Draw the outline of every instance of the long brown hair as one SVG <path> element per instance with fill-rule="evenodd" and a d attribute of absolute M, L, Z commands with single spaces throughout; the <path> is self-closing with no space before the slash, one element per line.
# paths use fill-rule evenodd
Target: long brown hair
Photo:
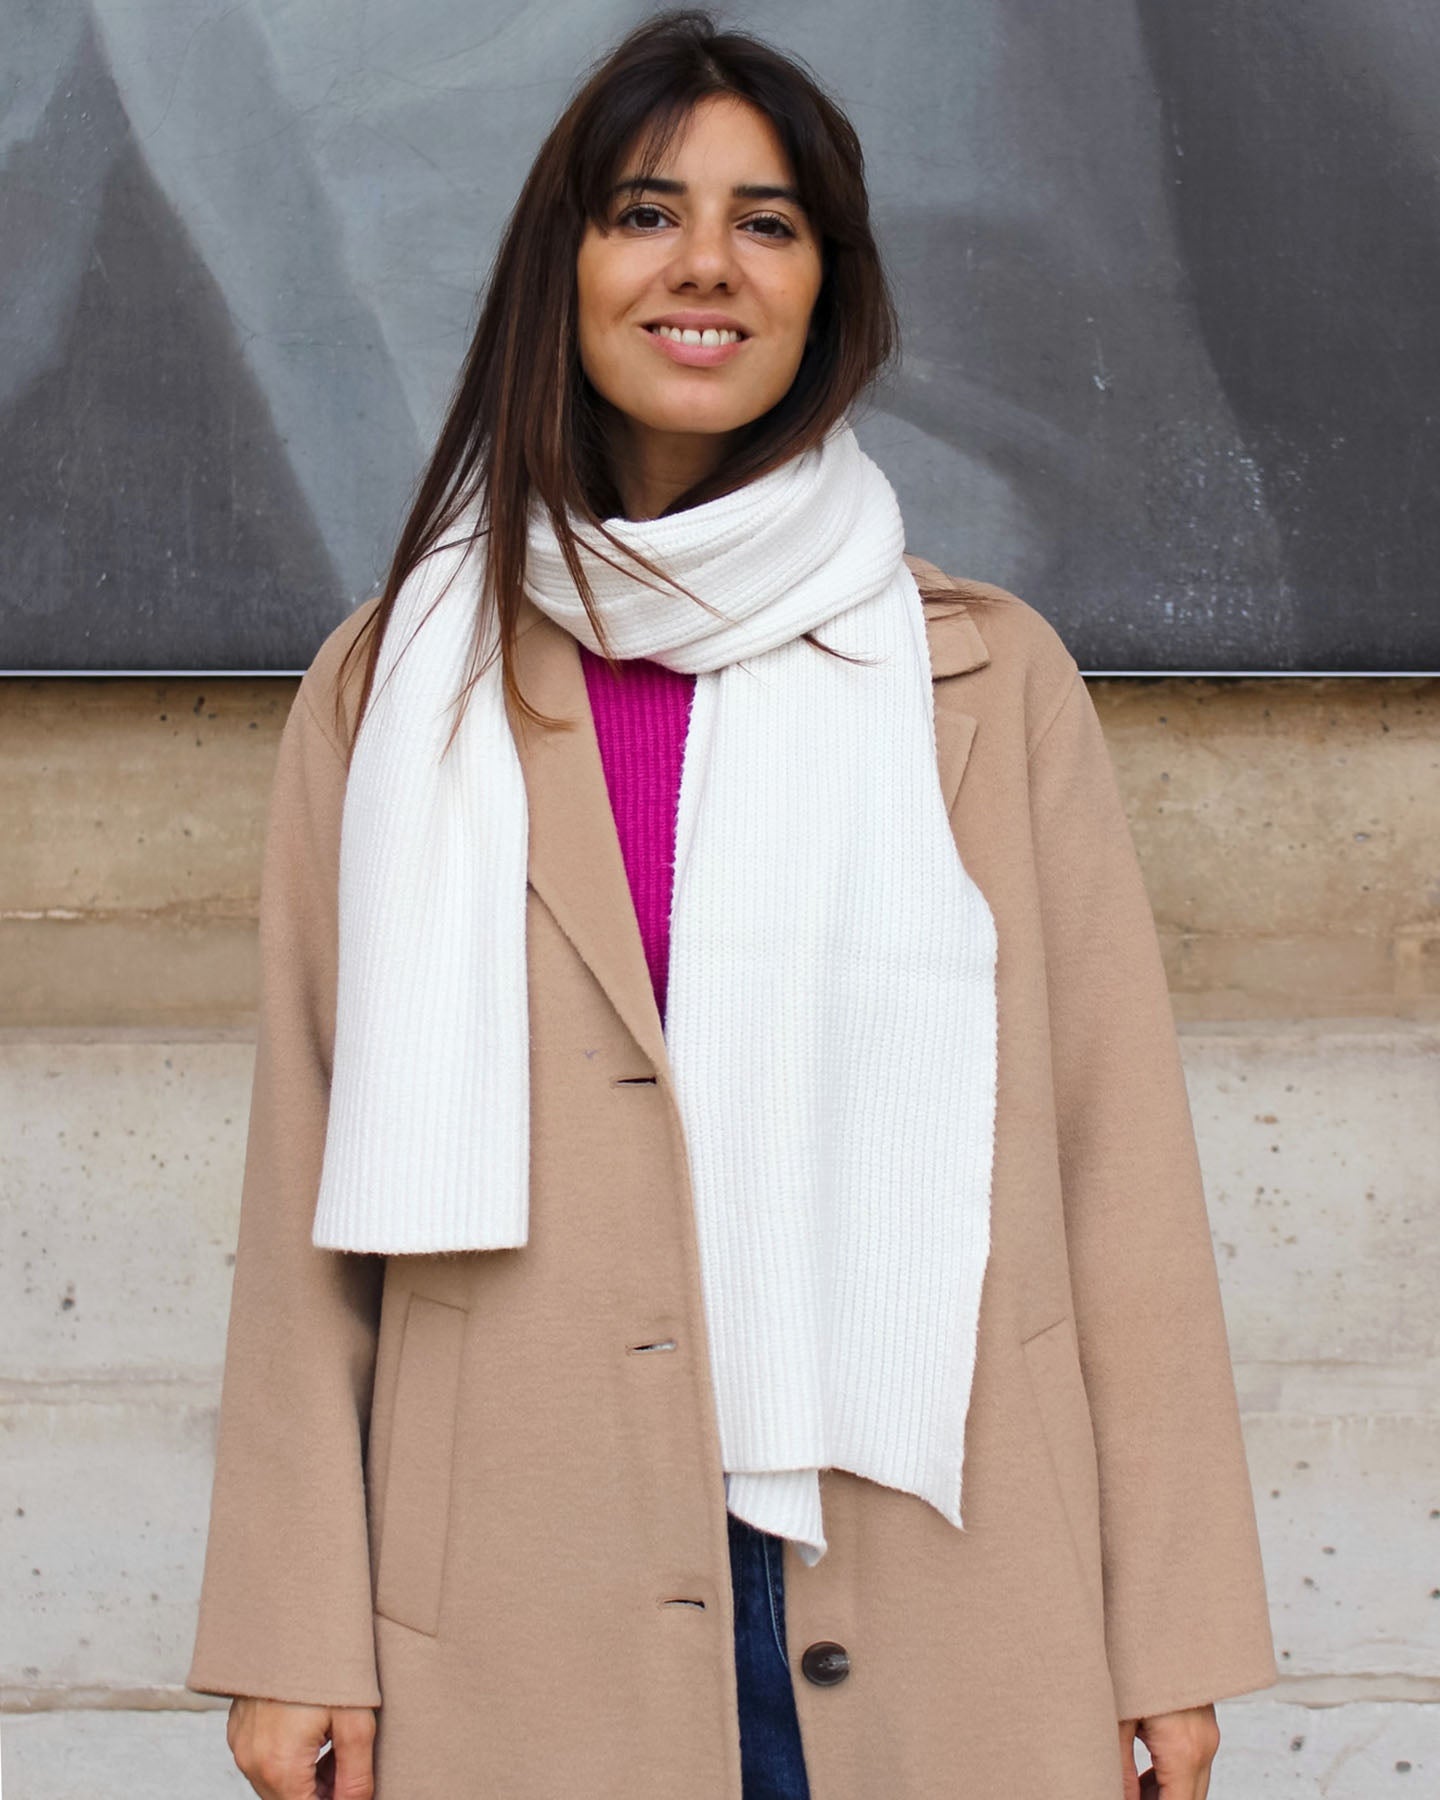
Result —
<path fill-rule="evenodd" d="M 737 437 L 720 466 L 668 504 L 667 514 L 733 491 L 814 446 L 898 355 L 898 320 L 870 222 L 862 147 L 847 117 L 806 66 L 751 35 L 719 29 L 705 10 L 681 10 L 654 16 L 630 33 L 591 71 L 541 146 L 504 230 L 452 401 L 398 541 L 378 605 L 347 651 L 336 696 L 339 709 L 350 655 L 366 655 L 357 721 L 370 700 L 380 644 L 403 581 L 479 497 L 473 541 L 486 536 L 482 605 L 494 600 L 506 698 L 532 721 L 557 725 L 526 702 L 515 680 L 513 648 L 523 591 L 528 515 L 533 499 L 543 504 L 602 647 L 607 639 L 581 565 L 572 519 L 630 557 L 603 523 L 622 511 L 602 432 L 604 404 L 584 373 L 576 344 L 576 266 L 587 221 L 606 229 L 609 193 L 625 150 L 642 133 L 644 177 L 653 174 L 695 103 L 710 95 L 739 96 L 767 116 L 787 153 L 808 218 L 822 246 L 822 279 L 801 364 L 785 396 Z M 481 622 L 478 618 L 461 702 L 480 674 Z M 632 556 L 651 575 L 664 573 Z"/>

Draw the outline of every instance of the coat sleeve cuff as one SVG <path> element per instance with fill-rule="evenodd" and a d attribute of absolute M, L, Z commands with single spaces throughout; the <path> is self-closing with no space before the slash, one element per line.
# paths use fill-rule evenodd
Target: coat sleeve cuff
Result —
<path fill-rule="evenodd" d="M 1278 1679 L 1278 1671 L 1272 1656 L 1265 1654 L 1248 1664 L 1242 1662 L 1207 1676 L 1166 1680 L 1161 1684 L 1140 1680 L 1114 1690 L 1117 1720 L 1147 1719 L 1158 1715 L 1212 1704 L 1273 1686 Z"/>
<path fill-rule="evenodd" d="M 197 1659 L 187 1674 L 184 1685 L 188 1692 L 234 1699 L 245 1697 L 327 1708 L 379 1708 L 381 1699 L 373 1667 L 330 1665 L 321 1673 L 296 1668 L 231 1666 Z"/>

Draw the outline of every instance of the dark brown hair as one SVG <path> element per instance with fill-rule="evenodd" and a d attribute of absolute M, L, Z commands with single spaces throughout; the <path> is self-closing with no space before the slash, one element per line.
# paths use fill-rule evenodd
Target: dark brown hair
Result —
<path fill-rule="evenodd" d="M 583 372 L 576 343 L 576 265 L 587 221 L 605 229 L 620 158 L 638 137 L 645 153 L 637 174 L 652 175 L 695 104 L 709 95 L 739 96 L 768 117 L 787 154 L 807 216 L 822 248 L 822 278 L 801 363 L 786 395 L 742 433 L 717 469 L 670 502 L 669 514 L 733 491 L 815 445 L 898 354 L 898 323 L 871 225 L 862 150 L 852 124 L 806 66 L 751 35 L 719 30 L 705 11 L 683 9 L 652 17 L 625 37 L 589 74 L 540 148 L 500 240 L 470 345 L 442 428 L 398 540 L 379 603 L 346 654 L 366 654 L 358 719 L 370 699 L 380 643 L 402 583 L 478 496 L 477 537 L 486 536 L 482 603 L 497 606 L 505 695 L 526 717 L 556 725 L 525 702 L 514 677 L 513 646 L 523 588 L 529 507 L 543 502 L 600 643 L 607 642 L 579 558 L 572 517 L 627 555 L 603 522 L 622 510 L 602 432 L 604 404 Z M 462 700 L 481 672 L 478 617 Z M 637 556 L 626 565 L 664 574 Z"/>

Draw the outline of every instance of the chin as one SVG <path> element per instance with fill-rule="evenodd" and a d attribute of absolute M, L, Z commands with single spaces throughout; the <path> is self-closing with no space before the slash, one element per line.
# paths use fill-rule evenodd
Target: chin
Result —
<path fill-rule="evenodd" d="M 723 436 L 742 429 L 760 415 L 752 412 L 732 413 L 707 417 L 692 408 L 672 415 L 664 415 L 643 419 L 642 423 L 656 433 L 690 436 Z"/>
<path fill-rule="evenodd" d="M 738 402 L 732 397 L 726 404 L 696 404 L 693 395 L 665 406 L 651 406 L 626 409 L 644 427 L 658 433 L 717 435 L 732 433 L 752 423 L 773 405 L 774 401 L 757 399 L 752 402 Z M 719 396 L 706 396 L 717 401 Z"/>

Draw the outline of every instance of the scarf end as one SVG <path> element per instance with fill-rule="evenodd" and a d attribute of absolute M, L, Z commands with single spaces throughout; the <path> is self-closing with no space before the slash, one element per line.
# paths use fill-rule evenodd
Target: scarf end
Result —
<path fill-rule="evenodd" d="M 497 1217 L 492 1206 L 481 1212 L 474 1207 L 448 1209 L 427 1215 L 384 1202 L 374 1195 L 358 1202 L 352 1197 L 341 1205 L 322 1195 L 313 1221 L 311 1239 L 314 1248 L 333 1251 L 387 1255 L 444 1255 L 524 1247 L 528 1240 L 528 1201 Z"/>

